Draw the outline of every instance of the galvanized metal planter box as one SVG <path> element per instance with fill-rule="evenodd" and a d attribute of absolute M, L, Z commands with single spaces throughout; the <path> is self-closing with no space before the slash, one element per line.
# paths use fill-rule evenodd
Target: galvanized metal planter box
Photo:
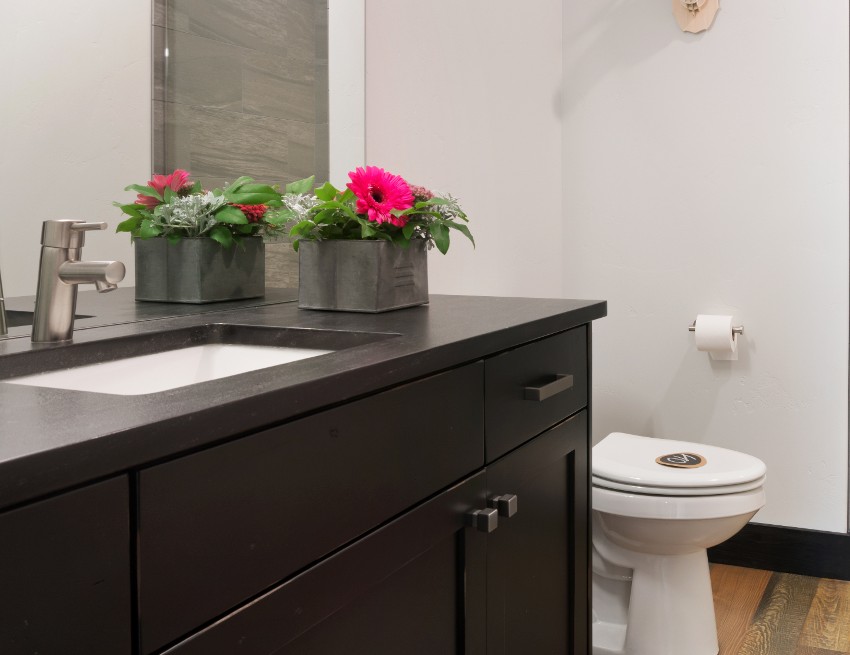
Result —
<path fill-rule="evenodd" d="M 198 304 L 263 296 L 265 291 L 265 265 L 263 237 L 246 237 L 229 249 L 209 238 L 196 238 L 185 238 L 173 244 L 164 238 L 134 239 L 136 271 L 136 300 L 147 301 L 190 303 Z"/>
<path fill-rule="evenodd" d="M 299 248 L 299 308 L 376 313 L 428 303 L 427 252 L 425 240 L 414 241 L 406 250 L 386 241 L 331 240 L 327 241 L 301 241 Z"/>

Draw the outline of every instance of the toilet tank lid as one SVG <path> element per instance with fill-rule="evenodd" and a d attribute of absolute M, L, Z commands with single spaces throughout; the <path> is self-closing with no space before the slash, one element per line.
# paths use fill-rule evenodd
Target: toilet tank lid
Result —
<path fill-rule="evenodd" d="M 592 472 L 594 476 L 626 484 L 665 488 L 688 487 L 719 487 L 750 482 L 765 475 L 767 466 L 758 458 L 732 450 L 704 444 L 619 433 L 612 433 L 592 448 Z M 658 463 L 659 458 L 664 458 L 668 465 Z M 684 455 L 698 455 L 702 460 Z"/>

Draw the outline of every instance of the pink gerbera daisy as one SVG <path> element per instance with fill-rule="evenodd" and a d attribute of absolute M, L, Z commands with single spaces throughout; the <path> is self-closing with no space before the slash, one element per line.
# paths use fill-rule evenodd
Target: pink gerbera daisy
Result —
<path fill-rule="evenodd" d="M 399 176 L 389 173 L 383 169 L 373 166 L 368 166 L 364 168 L 360 167 L 349 173 L 351 181 L 347 186 L 357 197 L 356 208 L 358 213 L 367 214 L 369 220 L 378 223 L 388 222 L 396 226 L 401 227 L 405 225 L 407 218 L 394 216 L 392 210 L 404 210 L 413 206 L 413 196 L 407 182 Z"/>
<path fill-rule="evenodd" d="M 148 186 L 152 187 L 162 196 L 164 192 L 165 188 L 170 188 L 175 192 L 179 192 L 185 188 L 192 186 L 190 175 L 186 170 L 178 169 L 171 174 L 167 175 L 154 175 L 152 179 L 148 181 Z M 151 208 L 156 207 L 161 201 L 154 197 L 141 194 L 137 194 L 137 203 Z"/>

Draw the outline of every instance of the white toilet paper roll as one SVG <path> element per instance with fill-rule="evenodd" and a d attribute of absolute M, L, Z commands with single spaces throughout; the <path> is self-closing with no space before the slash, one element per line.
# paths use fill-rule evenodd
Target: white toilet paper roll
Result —
<path fill-rule="evenodd" d="M 696 345 L 698 350 L 710 353 L 716 359 L 737 359 L 737 341 L 732 332 L 733 317 L 724 315 L 705 315 L 699 314 L 696 319 L 695 332 Z"/>

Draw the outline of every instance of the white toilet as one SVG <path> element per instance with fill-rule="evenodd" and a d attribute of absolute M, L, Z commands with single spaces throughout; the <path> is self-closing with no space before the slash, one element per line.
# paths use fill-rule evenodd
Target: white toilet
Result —
<path fill-rule="evenodd" d="M 717 655 L 718 645 L 706 548 L 721 543 L 739 531 L 765 503 L 763 485 L 767 468 L 761 460 L 742 453 L 706 445 L 613 432 L 592 449 L 593 561 L 593 655 Z"/>

